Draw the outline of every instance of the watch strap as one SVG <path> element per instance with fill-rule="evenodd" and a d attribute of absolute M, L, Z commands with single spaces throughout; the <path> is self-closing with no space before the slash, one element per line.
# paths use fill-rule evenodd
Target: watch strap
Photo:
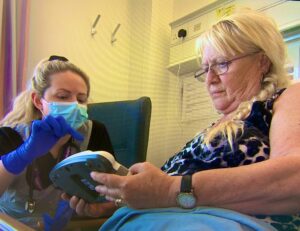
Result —
<path fill-rule="evenodd" d="M 183 177 L 182 175 L 181 185 L 180 192 L 183 193 L 190 193 L 192 190 L 192 175 L 184 175 Z"/>

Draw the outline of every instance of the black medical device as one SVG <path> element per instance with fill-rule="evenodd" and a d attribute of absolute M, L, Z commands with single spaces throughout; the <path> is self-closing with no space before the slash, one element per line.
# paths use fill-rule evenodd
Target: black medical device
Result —
<path fill-rule="evenodd" d="M 56 187 L 60 188 L 63 191 L 72 196 L 76 196 L 85 200 L 85 201 L 90 203 L 95 202 L 102 202 L 106 201 L 104 196 L 102 196 L 97 192 L 95 191 L 95 187 L 100 184 L 94 181 L 90 176 L 91 171 L 110 173 L 121 175 L 128 175 L 128 169 L 117 162 L 111 154 L 107 152 L 103 151 L 85 151 L 70 156 L 54 166 L 49 175 L 50 179 Z"/>

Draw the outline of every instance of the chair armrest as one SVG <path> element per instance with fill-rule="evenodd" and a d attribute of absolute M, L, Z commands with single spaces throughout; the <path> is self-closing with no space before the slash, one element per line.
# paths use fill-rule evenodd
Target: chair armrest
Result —
<path fill-rule="evenodd" d="M 86 228 L 90 231 L 92 230 L 91 228 L 95 228 L 93 230 L 97 231 L 100 227 L 108 218 L 93 218 L 87 217 L 89 218 L 80 218 L 72 219 L 68 224 L 66 228 L 66 231 L 70 231 L 81 228 L 79 229 L 83 230 Z"/>
<path fill-rule="evenodd" d="M 11 217 L 6 214 L 2 213 L 0 213 L 0 230 L 16 230 L 29 231 L 33 231 L 35 230 L 31 228 L 22 223 L 15 219 Z M 15 229 L 12 229 L 13 228 Z"/>

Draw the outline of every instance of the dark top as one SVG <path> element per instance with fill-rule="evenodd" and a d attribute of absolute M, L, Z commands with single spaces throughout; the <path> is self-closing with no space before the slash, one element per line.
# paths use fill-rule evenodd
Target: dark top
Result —
<path fill-rule="evenodd" d="M 95 121 L 91 121 L 93 122 L 91 134 L 90 138 L 88 143 L 87 150 L 96 151 L 102 150 L 110 153 L 114 155 L 113 148 L 107 131 L 105 127 L 102 123 Z M 18 132 L 13 129 L 9 127 L 0 127 L 0 156 L 10 152 L 14 150 L 22 144 L 24 143 L 21 136 Z M 49 178 L 49 174 L 52 168 L 57 164 L 58 160 L 53 158 L 53 156 L 49 153 L 40 157 L 35 160 L 35 166 L 37 167 L 43 188 L 48 187 L 51 183 Z M 33 168 L 31 164 L 27 169 L 26 177 L 27 175 L 27 181 L 30 181 L 32 175 Z M 73 152 L 85 151 L 80 149 Z M 60 158 L 60 162 L 63 158 Z"/>
<path fill-rule="evenodd" d="M 60 200 L 61 191 L 53 186 L 49 178 L 49 174 L 52 168 L 61 160 L 65 158 L 63 153 L 68 150 L 69 155 L 82 151 L 88 150 L 95 151 L 106 151 L 114 155 L 113 149 L 107 130 L 103 124 L 95 121 L 87 121 L 78 131 L 84 135 L 84 141 L 80 143 L 71 139 L 62 149 L 58 159 L 54 159 L 52 155 L 48 153 L 38 158 L 30 165 L 22 173 L 15 177 L 13 181 L 6 190 L 0 197 L 0 211 L 20 220 L 33 228 L 37 228 L 37 223 L 42 220 L 42 214 L 47 213 L 51 216 L 55 213 L 58 200 Z M 30 125 L 21 125 L 15 128 L 5 127 L 0 128 L 0 156 L 6 154 L 20 146 L 29 136 L 31 127 Z M 31 185 L 33 188 L 33 198 L 36 202 L 36 210 L 31 215 L 25 208 L 25 204 L 29 197 L 30 187 Z M 69 148 L 72 147 L 76 147 L 75 149 Z"/>

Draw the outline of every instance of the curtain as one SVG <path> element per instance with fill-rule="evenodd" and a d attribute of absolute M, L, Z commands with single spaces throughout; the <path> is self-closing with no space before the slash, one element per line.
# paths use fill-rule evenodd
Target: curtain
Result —
<path fill-rule="evenodd" d="M 11 110 L 13 100 L 16 95 L 26 88 L 26 81 L 28 40 L 29 32 L 28 28 L 29 24 L 29 12 L 30 0 L 0 0 L 0 23 L 1 29 L 0 58 L 0 118 L 2 118 L 7 112 Z"/>

